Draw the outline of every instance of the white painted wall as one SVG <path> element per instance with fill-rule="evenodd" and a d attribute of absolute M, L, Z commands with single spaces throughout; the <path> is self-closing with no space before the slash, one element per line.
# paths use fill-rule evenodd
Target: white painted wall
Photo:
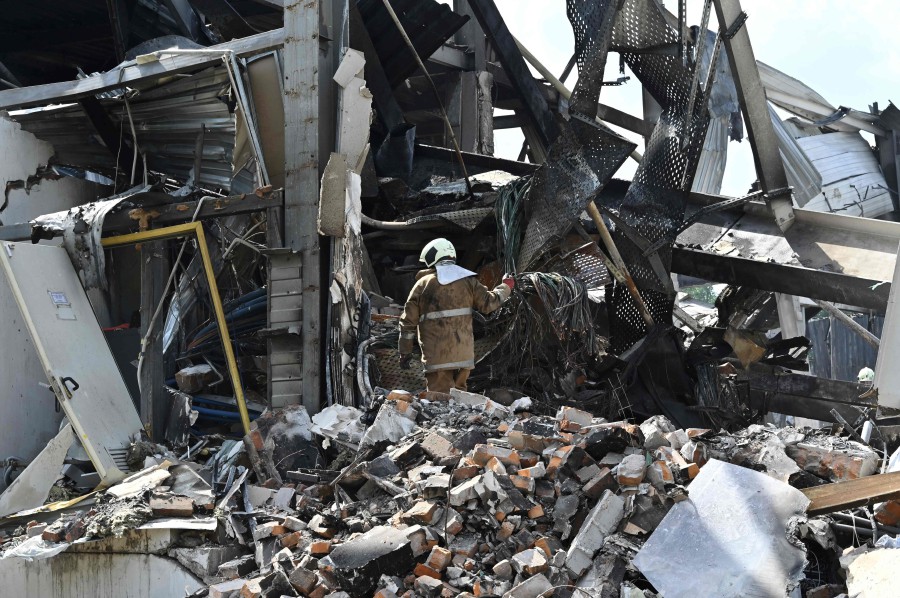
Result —
<path fill-rule="evenodd" d="M 26 222 L 39 215 L 59 211 L 97 199 L 104 187 L 75 178 L 66 177 L 56 181 L 44 180 L 27 192 L 23 189 L 10 191 L 9 204 L 0 215 L 0 221 L 6 225 Z M 6 182 L 12 180 L 25 180 L 36 172 L 38 167 L 47 164 L 53 154 L 53 146 L 20 129 L 20 125 L 0 112 L 0 188 L 5 188 Z"/>
<path fill-rule="evenodd" d="M 169 598 L 185 596 L 201 588 L 201 582 L 176 561 L 162 556 L 139 554 L 75 554 L 63 553 L 52 558 L 29 562 L 19 558 L 0 559 L 0 579 L 3 585 L 2 596 L 69 598 Z"/>
<path fill-rule="evenodd" d="M 51 391 L 38 385 L 47 381 L 13 297 L 4 280 L 0 287 L 0 337 L 2 344 L 0 351 L 0 461 L 11 455 L 27 460 L 34 458 L 52 437 L 57 433 L 62 414 L 55 411 L 55 399 Z M 8 206 L 0 215 L 3 225 L 26 222 L 39 215 L 62 210 L 94 200 L 103 188 L 92 183 L 67 177 L 56 181 L 42 181 L 28 193 L 23 190 L 11 190 Z M 25 179 L 51 158 L 53 149 L 51 145 L 22 130 L 19 125 L 0 113 L 0 190 L 4 189 L 7 181 Z"/>

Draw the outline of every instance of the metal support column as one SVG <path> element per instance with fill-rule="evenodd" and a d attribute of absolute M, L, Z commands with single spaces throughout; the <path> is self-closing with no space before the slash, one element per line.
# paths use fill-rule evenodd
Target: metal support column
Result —
<path fill-rule="evenodd" d="M 302 345 L 301 396 L 296 398 L 312 413 L 319 412 L 321 401 L 321 320 L 320 242 L 317 229 L 319 186 L 319 99 L 320 89 L 319 66 L 319 22 L 320 0 L 286 0 L 284 10 L 285 42 L 284 46 L 285 174 L 284 238 L 286 247 L 299 253 L 302 267 L 301 315 L 300 332 Z"/>
<path fill-rule="evenodd" d="M 723 39 L 737 90 L 754 158 L 757 174 L 768 204 L 780 229 L 785 232 L 793 223 L 794 219 L 792 196 L 768 110 L 766 94 L 762 84 L 746 25 L 747 14 L 742 11 L 740 0 L 713 0 L 719 23 L 719 33 Z"/>
<path fill-rule="evenodd" d="M 141 421 L 153 441 L 161 441 L 164 437 L 169 401 L 163 382 L 166 378 L 163 344 L 163 326 L 157 321 L 151 334 L 147 336 L 148 326 L 159 303 L 163 298 L 164 287 L 168 271 L 164 242 L 150 242 L 142 244 L 140 248 L 141 266 L 140 318 L 141 322 L 141 338 L 145 339 L 144 356 L 139 374 Z"/>

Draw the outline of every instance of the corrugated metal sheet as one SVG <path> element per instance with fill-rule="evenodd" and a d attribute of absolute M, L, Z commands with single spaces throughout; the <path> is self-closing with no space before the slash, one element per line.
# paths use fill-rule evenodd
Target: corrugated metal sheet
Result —
<path fill-rule="evenodd" d="M 836 212 L 854 216 L 877 217 L 893 210 L 892 201 L 879 165 L 868 144 L 859 133 L 836 132 L 806 137 L 796 142 L 810 160 L 822 177 L 822 192 L 812 199 L 804 207 L 815 211 Z"/>
<path fill-rule="evenodd" d="M 692 187 L 692 191 L 710 194 L 720 194 L 727 160 L 727 153 L 729 137 L 729 116 L 722 116 L 711 119 Z"/>
<path fill-rule="evenodd" d="M 139 146 L 147 155 L 150 169 L 187 181 L 193 165 L 196 140 L 202 125 L 206 125 L 200 183 L 209 186 L 232 189 L 232 155 L 234 147 L 235 120 L 225 101 L 230 88 L 225 67 L 215 67 L 190 76 L 183 76 L 152 89 L 142 91 L 129 101 Z M 24 129 L 54 145 L 56 159 L 61 163 L 95 168 L 111 174 L 115 167 L 114 157 L 102 143 L 79 105 L 73 104 L 11 113 L 11 117 L 20 123 Z M 121 98 L 101 100 L 114 123 L 127 133 L 129 128 L 126 106 Z M 243 180 L 242 191 L 253 186 Z"/>
<path fill-rule="evenodd" d="M 801 148 L 796 140 L 796 136 L 791 132 L 796 128 L 795 124 L 790 128 L 782 121 L 774 109 L 769 105 L 768 109 L 776 136 L 789 184 L 793 187 L 793 194 L 796 205 L 806 207 L 810 200 L 821 192 L 822 186 L 822 177 L 810 159 Z"/>
<path fill-rule="evenodd" d="M 841 322 L 830 317 L 811 320 L 807 324 L 807 336 L 812 344 L 810 352 L 810 373 L 818 377 L 855 382 L 860 369 L 867 367 L 874 368 L 877 357 L 877 351 Z M 882 334 L 885 317 L 879 316 L 870 317 L 864 314 L 857 314 L 852 316 L 854 320 L 880 338 Z"/>

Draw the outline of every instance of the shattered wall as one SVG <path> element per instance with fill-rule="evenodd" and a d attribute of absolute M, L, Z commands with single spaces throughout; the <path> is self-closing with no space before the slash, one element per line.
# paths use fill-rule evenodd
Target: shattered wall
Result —
<path fill-rule="evenodd" d="M 27 461 L 35 457 L 57 431 L 62 414 L 55 411 L 55 396 L 38 383 L 46 383 L 46 377 L 33 346 L 21 320 L 21 315 L 9 289 L 4 283 L 0 288 L 0 330 L 6 349 L 0 362 L 0 379 L 10 381 L 0 403 L 0 421 L 17 423 L 13 426 L 6 426 L 0 437 L 0 460 L 13 456 Z M 7 224 L 23 223 L 47 211 L 62 210 L 94 199 L 101 187 L 95 184 L 69 177 L 53 180 L 44 179 L 34 183 L 30 190 L 10 188 L 10 181 L 26 181 L 51 159 L 53 152 L 52 146 L 21 130 L 20 125 L 0 115 L 0 175 L 8 200 L 5 209 L 0 210 L 0 222 Z"/>
<path fill-rule="evenodd" d="M 31 180 L 30 189 L 20 188 L 19 181 L 25 186 L 29 186 L 29 177 L 34 177 L 41 167 L 46 166 L 53 155 L 52 146 L 21 129 L 20 125 L 1 114 L 0 119 L 0 180 L 3 184 L 5 197 L 0 202 L 0 223 L 8 225 L 26 222 L 41 214 L 62 210 L 96 199 L 102 187 L 93 183 L 70 177 L 55 179 Z"/>

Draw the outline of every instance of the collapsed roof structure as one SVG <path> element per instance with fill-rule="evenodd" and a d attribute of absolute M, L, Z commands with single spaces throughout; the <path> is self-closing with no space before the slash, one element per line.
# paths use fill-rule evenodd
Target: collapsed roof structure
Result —
<path fill-rule="evenodd" d="M 78 596 L 78 567 L 97 551 L 117 554 L 90 595 L 117 595 L 116 571 L 129 571 L 129 596 L 209 596 L 503 594 L 693 595 L 736 578 L 730 594 L 820 596 L 860 587 L 863 563 L 887 548 L 863 549 L 839 564 L 836 547 L 862 544 L 845 526 L 871 520 L 871 539 L 895 533 L 898 387 L 890 356 L 900 340 L 893 307 L 900 225 L 889 219 L 900 212 L 897 107 L 837 108 L 805 84 L 753 58 L 748 17 L 737 0 L 703 0 L 700 24 L 688 23 L 686 0 L 672 13 L 658 0 L 566 0 L 576 48 L 566 70 L 557 77 L 511 33 L 493 0 L 212 0 L 89 1 L 72 13 L 44 0 L 17 7 L 5 16 L 16 33 L 0 43 L 0 135 L 9 154 L 0 220 L 0 300 L 10 357 L 0 370 L 10 398 L 0 403 L 0 456 L 6 469 L 0 509 L 4 573 L 21 593 L 43 592 L 41 559 L 71 559 L 74 569 L 51 573 L 63 596 Z M 415 278 L 420 248 L 438 235 L 459 247 L 458 262 L 490 287 L 511 273 L 518 280 L 512 301 L 476 323 L 476 365 L 466 393 L 424 393 L 423 369 L 400 368 L 398 316 Z M 722 507 L 766 514 L 747 536 L 761 538 L 792 526 L 795 542 L 763 551 L 774 574 L 756 586 L 748 563 L 727 563 L 691 585 L 671 576 L 663 560 L 698 524 L 682 505 L 686 497 L 709 526 L 699 543 L 726 542 Z M 742 198 L 720 195 L 729 141 L 746 133 L 758 176 Z M 606 86 L 641 85 L 645 111 L 637 117 L 602 103 Z M 520 128 L 526 141 L 517 160 L 495 157 L 494 130 Z M 611 52 L 636 81 L 605 81 Z M 638 164 L 631 182 L 614 177 L 629 159 Z M 875 364 L 875 384 L 857 382 L 856 371 Z M 854 509 L 879 501 L 875 514 Z"/>

